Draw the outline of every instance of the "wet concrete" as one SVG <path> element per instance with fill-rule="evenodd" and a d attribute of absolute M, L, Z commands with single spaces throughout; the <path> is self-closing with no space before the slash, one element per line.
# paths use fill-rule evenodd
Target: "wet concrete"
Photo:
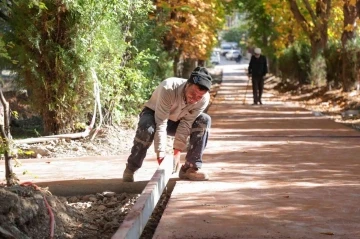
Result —
<path fill-rule="evenodd" d="M 247 78 L 245 74 L 245 65 L 236 65 L 235 70 L 230 66 L 224 66 L 224 79 L 217 96 L 208 112 L 213 122 L 208 145 L 204 157 L 204 169 L 210 172 L 211 180 L 207 182 L 178 181 L 153 238 L 212 238 L 217 239 L 234 238 L 284 238 L 301 239 L 336 238 L 347 239 L 360 238 L 360 132 L 334 122 L 326 118 L 279 100 L 266 93 L 263 98 L 264 105 L 252 106 L 251 85 L 246 92 Z M 244 105 L 245 91 L 247 95 Z"/>

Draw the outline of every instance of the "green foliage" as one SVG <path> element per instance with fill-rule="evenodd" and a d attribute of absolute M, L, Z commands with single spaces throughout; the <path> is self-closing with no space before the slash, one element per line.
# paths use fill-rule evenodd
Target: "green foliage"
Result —
<path fill-rule="evenodd" d="M 12 65 L 13 70 L 18 71 L 19 79 L 31 93 L 30 95 L 33 108 L 41 114 L 44 122 L 45 134 L 66 132 L 76 130 L 76 122 L 87 122 L 87 116 L 93 112 L 94 103 L 94 83 L 100 84 L 100 94 L 103 111 L 108 119 L 121 115 L 133 114 L 137 112 L 154 87 L 169 72 L 170 66 L 159 43 L 162 33 L 148 17 L 149 12 L 153 10 L 152 0 L 125 1 L 65 0 L 59 1 L 45 0 L 41 1 L 27 0 L 14 0 L 11 9 L 11 17 L 6 26 L 12 31 L 3 31 L 6 49 L 12 60 L 6 63 Z M 0 40 L 0 58 L 2 48 Z M 93 77 L 93 70 L 97 77 Z"/>
<path fill-rule="evenodd" d="M 38 179 L 38 175 L 35 174 L 30 171 L 25 169 L 22 174 L 24 175 L 28 175 L 36 179 L 37 177 Z"/>
<path fill-rule="evenodd" d="M 235 42 L 240 44 L 242 48 L 246 46 L 244 41 L 247 34 L 248 28 L 247 30 L 247 26 L 243 25 L 237 27 L 231 28 L 223 34 L 222 39 L 228 42 Z"/>
<path fill-rule="evenodd" d="M 14 119 L 18 119 L 19 117 L 19 115 L 17 111 L 11 111 L 11 115 Z"/>
<path fill-rule="evenodd" d="M 6 139 L 2 138 L 0 138 L 0 154 L 3 155 L 8 148 L 7 144 Z"/>
<path fill-rule="evenodd" d="M 6 49 L 6 45 L 4 41 L 2 36 L 0 34 L 0 62 L 3 59 L 8 61 L 9 59 L 10 61 L 10 58 L 8 54 Z M 1 28 L 1 23 L 0 26 Z"/>
<path fill-rule="evenodd" d="M 310 46 L 304 43 L 299 43 L 292 46 L 288 48 L 284 51 L 283 55 L 279 57 L 279 69 L 281 73 L 282 79 L 288 79 L 294 83 L 306 84 L 310 82 L 308 72 L 310 72 L 310 64 L 311 50 Z"/>
<path fill-rule="evenodd" d="M 345 47 L 345 52 L 344 57 L 347 57 L 347 61 L 348 63 L 346 67 L 344 70 L 348 72 L 349 79 L 348 79 L 350 84 L 353 85 L 356 81 L 360 81 L 360 37 L 358 36 L 351 41 L 349 41 Z"/>
<path fill-rule="evenodd" d="M 330 84 L 335 87 L 339 87 L 341 85 L 342 73 L 342 64 L 341 47 L 341 43 L 331 43 L 326 49 L 324 52 L 325 60 L 326 58 L 327 80 L 328 84 Z"/>
<path fill-rule="evenodd" d="M 317 86 L 322 86 L 326 85 L 326 73 L 327 75 L 326 68 L 326 64 L 325 59 L 323 54 L 318 54 L 316 57 L 311 59 L 310 64 L 310 77 L 311 83 L 315 84 Z"/>
<path fill-rule="evenodd" d="M 275 32 L 272 25 L 271 16 L 267 15 L 264 8 L 263 1 L 241 0 L 237 0 L 241 6 L 241 10 L 246 13 L 246 19 L 249 26 L 248 28 L 249 30 L 248 35 L 253 39 L 253 44 L 262 47 L 266 46 L 268 44 L 264 40 L 264 36 L 269 36 Z"/>
<path fill-rule="evenodd" d="M 75 126 L 75 131 L 78 132 L 83 132 L 86 128 L 86 124 L 83 122 L 76 122 L 74 128 Z"/>
<path fill-rule="evenodd" d="M 13 68 L 19 73 L 19 79 L 31 92 L 30 97 L 34 107 L 43 117 L 47 133 L 56 133 L 68 131 L 72 126 L 72 122 L 75 120 L 79 113 L 85 111 L 84 103 L 89 97 L 88 93 L 91 86 L 87 80 L 86 63 L 86 59 L 79 53 L 78 48 L 75 44 L 76 39 L 75 34 L 79 32 L 77 25 L 80 14 L 73 13 L 63 2 L 44 1 L 40 2 L 36 1 L 23 0 L 21 1 L 13 1 L 13 5 L 11 9 L 11 17 L 8 23 L 11 30 L 4 35 L 7 42 L 14 45 L 7 48 L 13 63 Z"/>
<path fill-rule="evenodd" d="M 348 42 L 347 43 L 344 48 L 340 42 L 335 42 L 331 43 L 324 53 L 326 61 L 327 69 L 327 83 L 332 85 L 334 87 L 339 88 L 342 86 L 344 91 L 350 91 L 360 79 L 360 37 L 356 37 Z"/>
<path fill-rule="evenodd" d="M 10 139 L 0 138 L 0 154 L 2 158 L 6 151 L 7 153 L 13 157 L 16 157 L 18 149 L 10 147 L 13 145 L 13 141 Z"/>
<path fill-rule="evenodd" d="M 274 47 L 275 43 L 278 38 L 278 34 L 274 25 L 273 16 L 269 15 L 265 10 L 265 5 L 266 1 L 240 0 L 234 0 L 237 4 L 239 11 L 241 11 L 244 16 L 243 24 L 243 28 L 247 29 L 247 32 L 245 36 L 246 43 L 246 47 L 240 44 L 243 49 L 246 48 L 250 49 L 256 47 L 260 47 L 263 53 L 270 59 L 275 59 L 276 47 Z"/>
<path fill-rule="evenodd" d="M 157 28 L 153 21 L 148 19 L 148 12 L 152 10 L 151 1 L 136 1 L 128 4 L 127 8 L 132 10 L 123 15 L 119 15 L 119 20 L 115 22 L 113 26 L 105 25 L 109 37 L 101 43 L 98 52 L 105 48 L 102 47 L 109 42 L 113 42 L 113 44 L 108 44 L 109 50 L 103 52 L 104 57 L 99 61 L 97 73 L 101 84 L 101 94 L 105 115 L 105 121 L 110 120 L 117 122 L 121 121 L 131 115 L 137 114 L 145 100 L 148 99 L 154 88 L 161 80 L 163 80 L 171 67 L 167 60 L 167 56 L 161 47 L 159 40 L 163 31 Z M 118 34 L 114 34 L 114 29 L 122 29 Z"/>

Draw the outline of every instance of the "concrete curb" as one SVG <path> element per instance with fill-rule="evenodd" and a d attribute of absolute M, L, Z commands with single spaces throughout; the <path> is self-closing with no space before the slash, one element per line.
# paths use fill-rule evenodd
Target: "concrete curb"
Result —
<path fill-rule="evenodd" d="M 173 156 L 166 156 L 145 188 L 127 216 L 125 218 L 123 222 L 119 228 L 116 232 L 112 237 L 112 239 L 122 239 L 126 238 L 131 239 L 139 238 L 149 219 L 159 199 L 169 180 L 172 173 L 173 167 Z"/>
<path fill-rule="evenodd" d="M 109 191 L 117 193 L 123 193 L 123 192 L 135 194 L 140 194 L 144 189 L 149 181 L 141 181 L 133 183 L 123 182 L 122 179 L 86 179 L 84 180 L 72 180 L 49 182 L 42 182 L 36 183 L 37 186 L 42 187 L 47 187 L 50 192 L 54 195 L 59 196 L 74 196 L 79 195 L 94 194 L 106 191 Z"/>

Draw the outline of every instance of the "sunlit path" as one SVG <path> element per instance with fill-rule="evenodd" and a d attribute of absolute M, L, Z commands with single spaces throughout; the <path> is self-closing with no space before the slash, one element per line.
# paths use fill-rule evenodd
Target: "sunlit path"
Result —
<path fill-rule="evenodd" d="M 360 238 L 360 211 L 359 207 L 360 197 L 360 161 L 358 156 L 360 152 L 360 133 L 323 117 L 315 116 L 310 112 L 275 100 L 273 96 L 265 92 L 263 99 L 264 105 L 252 106 L 252 94 L 246 73 L 247 63 L 239 64 L 228 62 L 216 67 L 222 67 L 224 74 L 224 80 L 208 112 L 213 120 L 211 133 L 204 160 L 204 168 L 211 173 L 211 182 L 194 182 L 178 181 L 156 232 L 154 238 L 299 238 Z"/>

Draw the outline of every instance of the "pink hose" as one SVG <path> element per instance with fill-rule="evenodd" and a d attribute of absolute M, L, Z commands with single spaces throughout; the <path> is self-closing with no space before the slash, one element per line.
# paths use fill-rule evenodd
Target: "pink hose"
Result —
<path fill-rule="evenodd" d="M 48 213 L 50 217 L 50 239 L 53 239 L 54 235 L 55 225 L 55 220 L 54 215 L 48 202 L 45 196 L 43 196 L 46 207 L 48 211 Z M 31 182 L 25 182 L 20 184 L 22 186 L 33 186 L 35 189 L 36 190 L 40 191 L 41 189 L 41 188 Z"/>
<path fill-rule="evenodd" d="M 54 215 L 48 202 L 45 196 L 43 196 L 44 198 L 45 203 L 48 210 L 48 212 L 50 216 L 50 239 L 53 239 L 54 235 L 55 226 L 55 222 Z"/>

